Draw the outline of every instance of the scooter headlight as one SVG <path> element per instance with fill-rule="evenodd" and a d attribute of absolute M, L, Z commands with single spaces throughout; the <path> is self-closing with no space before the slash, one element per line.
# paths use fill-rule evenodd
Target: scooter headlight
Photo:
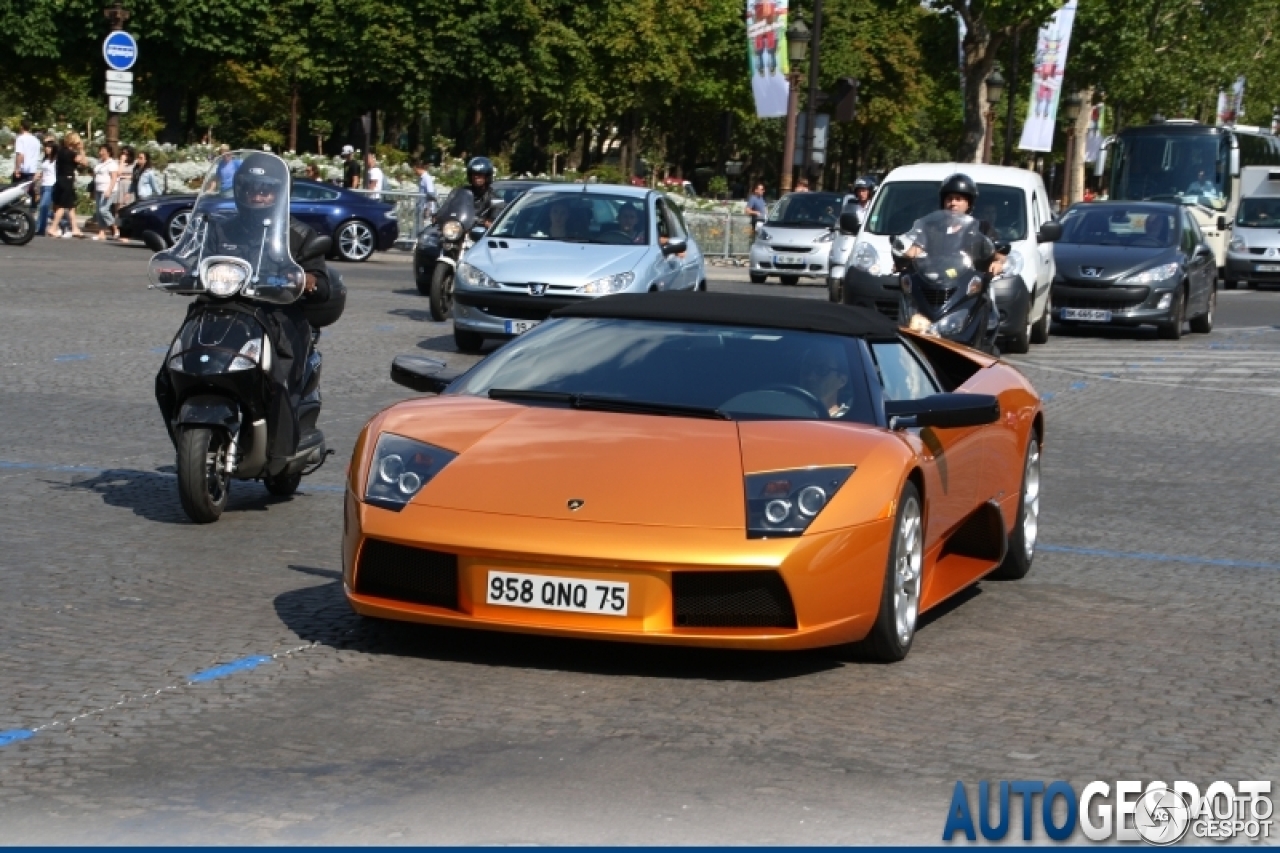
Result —
<path fill-rule="evenodd" d="M 463 233 L 463 227 L 457 220 L 450 220 L 441 225 L 441 234 L 444 239 L 451 242 L 461 240 Z"/>
<path fill-rule="evenodd" d="M 794 537 L 801 535 L 827 505 L 855 470 L 854 466 L 835 466 L 746 475 L 747 524 L 749 538 Z"/>
<path fill-rule="evenodd" d="M 210 294 L 219 297 L 229 297 L 235 295 L 249 278 L 250 271 L 247 264 L 233 262 L 222 260 L 219 260 L 205 264 L 201 276 Z"/>
<path fill-rule="evenodd" d="M 946 316 L 930 327 L 930 332 L 941 337 L 945 337 L 959 333 L 967 324 L 970 312 L 966 309 L 960 309 Z"/>
<path fill-rule="evenodd" d="M 379 437 L 368 473 L 365 495 L 365 503 L 398 512 L 441 470 L 458 454 L 428 444 L 389 433 L 383 433 Z"/>

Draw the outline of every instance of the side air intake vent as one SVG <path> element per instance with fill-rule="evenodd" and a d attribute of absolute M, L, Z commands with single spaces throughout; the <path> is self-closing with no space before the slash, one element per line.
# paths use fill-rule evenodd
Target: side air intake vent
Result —
<path fill-rule="evenodd" d="M 674 607 L 674 627 L 758 627 L 797 628 L 794 606 L 782 578 L 774 571 L 738 571 L 734 572 L 678 572 L 673 575 Z"/>
<path fill-rule="evenodd" d="M 355 591 L 360 594 L 406 602 L 458 610 L 458 586 L 457 555 L 409 547 L 369 538 L 364 542 L 357 565 Z"/>

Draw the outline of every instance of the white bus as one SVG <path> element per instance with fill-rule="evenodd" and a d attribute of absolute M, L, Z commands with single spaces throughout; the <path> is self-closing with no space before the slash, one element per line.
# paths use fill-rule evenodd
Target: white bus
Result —
<path fill-rule="evenodd" d="M 1253 165 L 1280 165 L 1280 138 L 1258 128 L 1207 126 L 1191 120 L 1172 120 L 1129 128 L 1106 140 L 1095 167 L 1096 176 L 1107 174 L 1107 155 L 1110 151 L 1109 198 L 1116 200 L 1164 200 L 1188 205 L 1215 254 L 1221 279 L 1225 274 L 1228 230 L 1240 201 L 1240 168 Z"/>

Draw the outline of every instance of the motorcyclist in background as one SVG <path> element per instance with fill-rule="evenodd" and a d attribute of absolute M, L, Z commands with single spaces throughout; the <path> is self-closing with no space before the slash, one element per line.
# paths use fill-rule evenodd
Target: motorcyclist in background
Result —
<path fill-rule="evenodd" d="M 493 215 L 491 209 L 494 199 L 492 184 L 495 171 L 490 158 L 477 156 L 468 161 L 466 172 L 466 180 L 473 196 L 476 219 L 487 228 L 492 225 Z"/>
<path fill-rule="evenodd" d="M 289 222 L 289 255 L 305 271 L 303 297 L 288 305 L 258 303 L 258 308 L 268 321 L 275 353 L 271 371 L 273 390 L 271 405 L 277 409 L 270 421 L 276 425 L 275 433 L 269 438 L 270 457 L 289 457 L 295 452 L 300 438 L 295 400 L 312 344 L 312 330 L 305 314 L 304 304 L 326 302 L 331 296 L 331 282 L 322 254 L 307 256 L 307 245 L 317 234 L 310 226 L 290 215 Z M 289 260 L 276 257 L 269 239 L 269 217 L 285 187 L 262 162 L 271 155 L 250 154 L 239 164 L 232 185 L 236 211 L 234 218 L 209 223 L 209 232 L 205 239 L 205 251 L 211 254 L 233 254 L 268 262 Z M 174 397 L 167 370 L 162 368 L 157 378 L 156 397 L 168 421 L 172 413 Z M 202 301 L 198 298 L 190 310 L 199 310 Z"/>
<path fill-rule="evenodd" d="M 847 209 L 857 214 L 860 225 L 865 223 L 867 214 L 875 188 L 874 183 L 866 178 L 859 178 L 853 183 L 852 190 L 855 200 L 849 205 Z"/>

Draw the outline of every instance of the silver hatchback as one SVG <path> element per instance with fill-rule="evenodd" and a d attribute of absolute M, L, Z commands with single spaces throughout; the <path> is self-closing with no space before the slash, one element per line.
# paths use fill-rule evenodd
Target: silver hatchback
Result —
<path fill-rule="evenodd" d="M 460 262 L 455 279 L 453 319 L 455 342 L 460 351 L 478 351 L 486 338 L 508 339 L 534 327 L 559 307 L 609 294 L 675 290 L 706 290 L 704 256 L 685 225 L 680 209 L 661 193 L 649 189 L 610 185 L 545 185 L 526 192 L 501 214 L 490 230 L 477 240 Z"/>
<path fill-rule="evenodd" d="M 754 283 L 762 283 L 770 276 L 779 276 L 783 284 L 796 284 L 801 277 L 826 280 L 831 249 L 837 235 L 838 218 L 848 196 L 838 193 L 816 192 L 795 192 L 785 196 L 774 205 L 766 222 L 758 229 L 750 251 L 749 278 Z"/>

